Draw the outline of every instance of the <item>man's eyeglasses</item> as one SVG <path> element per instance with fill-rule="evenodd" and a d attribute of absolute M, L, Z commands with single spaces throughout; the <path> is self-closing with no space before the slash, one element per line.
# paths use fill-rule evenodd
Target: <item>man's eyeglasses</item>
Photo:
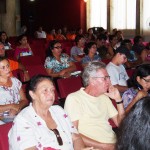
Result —
<path fill-rule="evenodd" d="M 91 78 L 103 78 L 106 82 L 106 80 L 110 79 L 110 76 L 101 77 L 97 76 Z"/>
<path fill-rule="evenodd" d="M 63 142 L 61 136 L 60 138 L 60 134 L 58 130 L 56 129 L 51 129 L 54 133 L 56 135 L 57 141 L 59 145 L 63 145 Z"/>
<path fill-rule="evenodd" d="M 142 78 L 145 82 L 150 82 L 150 79 L 146 80 L 148 79 Z"/>
<path fill-rule="evenodd" d="M 62 46 L 57 46 L 53 48 L 59 49 L 62 49 Z"/>

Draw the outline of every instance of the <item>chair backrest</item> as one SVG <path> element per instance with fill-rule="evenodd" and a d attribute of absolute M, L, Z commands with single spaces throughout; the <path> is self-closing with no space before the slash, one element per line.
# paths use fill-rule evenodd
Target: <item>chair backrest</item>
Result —
<path fill-rule="evenodd" d="M 58 87 L 61 99 L 62 98 L 66 98 L 68 94 L 69 94 L 78 90 L 83 86 L 82 84 L 82 80 L 80 76 L 76 76 L 78 77 L 73 77 L 67 78 L 63 79 L 65 78 L 59 79 L 57 81 Z"/>
<path fill-rule="evenodd" d="M 111 60 L 109 59 L 102 59 L 101 61 L 107 65 Z"/>
<path fill-rule="evenodd" d="M 135 70 L 136 69 L 127 69 L 126 71 L 129 77 L 131 77 L 133 74 Z"/>
<path fill-rule="evenodd" d="M 74 62 L 76 67 L 76 70 L 79 71 L 83 71 L 83 68 L 80 62 Z"/>
<path fill-rule="evenodd" d="M 23 56 L 25 57 L 20 57 L 20 60 L 22 64 L 26 67 L 26 66 L 37 65 L 43 65 L 44 63 L 42 61 L 40 56 Z"/>
<path fill-rule="evenodd" d="M 43 65 L 32 65 L 34 66 L 30 65 L 32 66 L 26 66 L 26 70 L 27 69 L 30 76 L 30 78 L 34 76 L 35 75 L 39 74 L 48 75 L 48 72 L 47 74 L 46 70 Z"/>
<path fill-rule="evenodd" d="M 12 126 L 12 122 L 8 123 L 7 123 L 3 125 L 0 125 L 0 150 L 9 150 L 8 137 L 8 133 L 10 129 Z"/>

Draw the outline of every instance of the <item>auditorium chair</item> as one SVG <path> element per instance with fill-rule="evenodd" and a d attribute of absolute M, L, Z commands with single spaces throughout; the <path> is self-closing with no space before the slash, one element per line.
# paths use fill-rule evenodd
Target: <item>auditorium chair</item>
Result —
<path fill-rule="evenodd" d="M 8 133 L 10 129 L 12 126 L 12 122 L 8 123 L 5 124 L 1 125 L 0 126 L 0 150 L 9 150 L 8 137 Z"/>

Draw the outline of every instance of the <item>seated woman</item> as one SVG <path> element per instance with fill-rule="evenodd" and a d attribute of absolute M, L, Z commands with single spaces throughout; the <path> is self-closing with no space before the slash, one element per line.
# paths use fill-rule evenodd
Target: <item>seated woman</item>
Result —
<path fill-rule="evenodd" d="M 60 29 L 58 29 L 56 36 L 56 40 L 66 40 L 66 37 L 62 34 L 62 30 Z"/>
<path fill-rule="evenodd" d="M 149 150 L 150 147 L 149 142 L 150 144 L 149 138 L 150 140 L 150 97 L 145 97 L 143 98 L 137 102 L 123 121 L 122 124 L 119 129 L 118 136 L 118 140 L 116 148 L 118 150 Z"/>
<path fill-rule="evenodd" d="M 69 119 L 67 115 L 61 107 L 54 105 L 53 104 L 55 96 L 54 93 L 55 88 L 49 76 L 37 75 L 32 78 L 28 86 L 27 91 L 27 96 L 32 102 L 32 103 L 18 114 L 14 121 L 14 125 L 13 126 L 9 132 L 9 146 L 11 150 L 22 149 L 28 149 L 32 150 L 39 149 L 44 150 L 49 149 L 54 150 L 58 149 L 65 150 L 77 150 L 84 148 L 84 144 L 81 138 L 76 129 L 73 125 Z"/>
<path fill-rule="evenodd" d="M 124 93 L 122 97 L 123 102 L 125 109 L 126 107 L 126 112 L 129 112 L 130 110 L 136 102 L 140 100 L 141 98 L 146 96 L 150 94 L 148 93 L 150 89 L 150 64 L 142 64 L 144 65 L 140 65 L 136 70 L 131 78 L 128 82 L 130 88 L 126 91 Z"/>
<path fill-rule="evenodd" d="M 113 57 L 115 53 L 116 47 L 118 41 L 116 35 L 109 35 L 109 47 L 108 48 L 109 58 L 112 58 Z"/>
<path fill-rule="evenodd" d="M 17 38 L 19 39 L 17 40 L 19 45 L 16 47 L 15 52 L 15 57 L 18 59 L 23 56 L 28 56 L 33 55 L 33 53 L 29 44 L 27 40 L 27 39 L 26 35 L 21 35 Z"/>
<path fill-rule="evenodd" d="M 85 39 L 83 35 L 78 35 L 75 37 L 75 41 L 76 45 L 71 48 L 71 56 L 74 62 L 81 62 L 82 58 L 86 55 L 85 54 L 83 50 L 85 45 Z"/>
<path fill-rule="evenodd" d="M 52 77 L 69 77 L 71 72 L 74 72 L 76 70 L 76 66 L 75 65 L 71 60 L 67 54 L 63 53 L 62 54 L 62 50 L 61 43 L 59 41 L 55 40 L 54 40 L 50 42 L 49 47 L 47 51 L 47 55 L 44 66 L 45 66 L 47 73 Z"/>
<path fill-rule="evenodd" d="M 12 49 L 11 45 L 8 41 L 8 37 L 6 32 L 2 31 L 1 33 L 0 31 L 0 41 L 4 46 L 5 50 L 9 50 Z"/>
<path fill-rule="evenodd" d="M 95 41 L 96 41 L 96 37 L 97 38 L 95 34 L 93 33 L 93 29 L 91 28 L 89 28 L 87 32 L 86 36 L 85 40 L 86 38 L 86 42 Z"/>
<path fill-rule="evenodd" d="M 21 89 L 22 84 L 21 83 L 18 79 L 14 77 L 10 77 L 11 74 L 9 62 L 5 57 L 0 57 L 0 98 L 0 108 L 1 118 L 5 123 L 5 121 L 7 122 L 10 115 L 12 119 L 16 114 L 17 116 L 18 112 L 28 104 L 28 102 L 25 95 L 24 94 L 22 87 Z"/>
<path fill-rule="evenodd" d="M 150 49 L 144 49 L 143 51 L 142 49 L 141 55 L 140 55 L 143 62 L 144 63 L 150 63 Z"/>
<path fill-rule="evenodd" d="M 94 42 L 91 42 L 87 43 L 87 44 L 84 49 L 84 51 L 86 55 L 83 57 L 81 62 L 83 67 L 85 67 L 89 62 L 96 61 L 100 61 L 101 59 L 99 56 L 99 54 L 98 56 L 96 52 L 98 51 L 96 51 L 97 49 L 96 43 Z"/>

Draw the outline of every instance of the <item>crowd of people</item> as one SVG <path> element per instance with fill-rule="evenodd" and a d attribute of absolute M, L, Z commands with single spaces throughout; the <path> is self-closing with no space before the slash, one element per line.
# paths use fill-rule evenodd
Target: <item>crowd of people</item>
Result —
<path fill-rule="evenodd" d="M 144 45 L 142 37 L 138 35 L 134 37 L 133 42 L 129 39 L 124 38 L 122 31 L 116 29 L 110 34 L 102 28 L 98 32 L 94 32 L 93 28 L 88 29 L 87 34 L 84 34 L 82 28 L 79 28 L 76 33 L 67 31 L 67 28 L 59 29 L 56 31 L 52 28 L 50 34 L 46 33 L 40 26 L 35 33 L 34 38 L 39 39 L 44 39 L 49 42 L 47 48 L 44 52 L 46 57 L 42 65 L 48 75 L 42 75 L 37 71 L 38 75 L 30 77 L 25 65 L 21 63 L 21 57 L 34 57 L 35 54 L 30 45 L 27 34 L 27 28 L 22 28 L 21 35 L 16 38 L 16 48 L 12 47 L 6 32 L 0 32 L 0 94 L 1 98 L 0 105 L 0 124 L 4 124 L 13 121 L 13 125 L 8 134 L 10 150 L 23 149 L 29 149 L 33 150 L 37 149 L 86 150 L 135 150 L 140 149 L 145 150 L 149 150 L 150 122 L 149 112 L 150 106 L 150 44 Z M 55 89 L 57 91 L 56 80 L 60 78 L 69 78 L 73 72 L 77 71 L 76 63 L 80 64 L 82 68 L 82 74 L 81 74 L 83 85 L 79 90 L 69 94 L 65 100 L 64 108 L 59 106 L 53 105 L 55 98 Z M 25 81 L 27 81 L 26 91 L 23 90 L 21 81 L 13 76 L 12 70 L 20 69 L 23 73 Z M 73 40 L 74 44 L 70 48 L 70 54 L 65 54 L 62 42 L 66 40 Z M 112 128 L 108 121 L 110 118 L 117 127 L 117 131 Z M 14 51 L 14 58 L 7 57 L 6 51 Z M 134 69 L 134 73 L 130 76 L 128 74 L 128 69 Z M 115 100 L 115 105 L 111 102 Z M 104 60 L 108 60 L 107 64 Z M 131 144 L 126 143 L 127 141 Z"/>

